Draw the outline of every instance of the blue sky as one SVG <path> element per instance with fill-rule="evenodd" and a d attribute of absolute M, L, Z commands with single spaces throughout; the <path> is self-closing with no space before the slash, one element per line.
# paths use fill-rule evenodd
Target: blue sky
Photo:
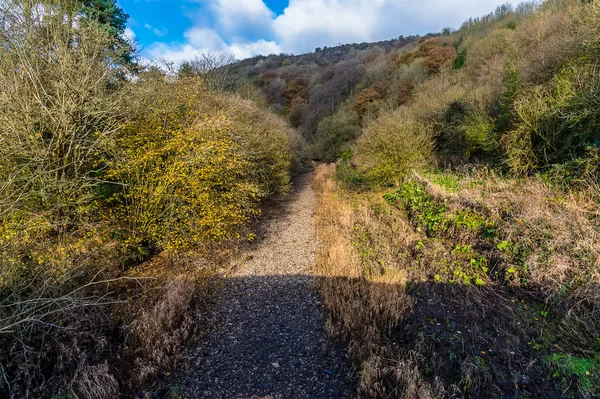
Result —
<path fill-rule="evenodd" d="M 301 53 L 312 51 L 317 47 L 336 45 L 342 43 L 385 40 L 403 35 L 418 34 L 439 31 L 445 27 L 457 27 L 467 18 L 488 13 L 506 1 L 498 0 L 118 0 L 119 4 L 130 16 L 127 35 L 137 40 L 143 57 L 147 59 L 163 59 L 177 63 L 208 51 L 231 54 L 240 59 L 259 54 L 282 53 Z"/>

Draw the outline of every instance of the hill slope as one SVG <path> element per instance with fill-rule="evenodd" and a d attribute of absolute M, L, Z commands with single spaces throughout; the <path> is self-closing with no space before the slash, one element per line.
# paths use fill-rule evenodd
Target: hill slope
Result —
<path fill-rule="evenodd" d="M 324 277 L 322 284 L 330 334 L 350 342 L 350 352 L 360 373 L 359 397 L 401 397 L 501 397 L 590 398 L 600 395 L 600 251 L 598 247 L 600 190 L 599 148 L 600 2 L 557 0 L 498 9 L 493 15 L 469 21 L 457 32 L 421 40 L 384 65 L 399 79 L 411 79 L 411 93 L 401 105 L 372 86 L 347 99 L 332 116 L 321 121 L 313 142 L 318 151 L 322 142 L 337 143 L 341 132 L 353 132 L 341 141 L 338 164 L 319 167 L 316 182 L 320 195 L 317 222 L 323 242 L 316 265 Z"/>

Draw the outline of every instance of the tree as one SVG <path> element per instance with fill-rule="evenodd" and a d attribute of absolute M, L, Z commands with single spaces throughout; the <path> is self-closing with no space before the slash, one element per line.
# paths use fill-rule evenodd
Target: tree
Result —
<path fill-rule="evenodd" d="M 129 17 L 116 3 L 116 0 L 84 0 L 82 3 L 84 13 L 108 28 L 112 35 L 116 37 L 124 33 L 126 27 L 126 23 Z"/>
<path fill-rule="evenodd" d="M 97 182 L 93 175 L 99 166 L 100 153 L 117 129 L 118 95 L 114 88 L 123 73 L 117 66 L 123 59 L 123 53 L 115 37 L 92 17 L 85 23 L 66 22 L 79 16 L 80 3 L 72 1 L 42 1 L 2 0 L 0 6 L 0 130 L 0 212 L 31 206 L 35 208 L 62 209 L 52 213 L 63 220 L 64 208 L 77 206 L 79 201 L 86 202 Z"/>
<path fill-rule="evenodd" d="M 192 60 L 183 62 L 180 66 L 178 72 L 179 77 L 202 76 L 206 81 L 208 88 L 214 91 L 224 91 L 228 84 L 231 66 L 235 59 L 232 55 L 217 53 L 211 51 L 200 54 Z"/>
<path fill-rule="evenodd" d="M 134 50 L 131 44 L 123 36 L 129 16 L 126 12 L 116 4 L 116 0 L 79 0 L 81 3 L 81 13 L 88 19 L 96 21 L 105 29 L 109 32 L 119 47 L 129 49 L 123 53 L 123 61 L 131 67 L 133 64 L 133 54 Z"/>

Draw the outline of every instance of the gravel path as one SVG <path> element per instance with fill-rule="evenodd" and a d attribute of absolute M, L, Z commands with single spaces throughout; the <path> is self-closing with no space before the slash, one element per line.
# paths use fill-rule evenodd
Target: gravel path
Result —
<path fill-rule="evenodd" d="M 217 327 L 204 339 L 189 351 L 189 364 L 186 370 L 175 376 L 174 380 L 188 398 L 350 398 L 354 389 L 345 348 L 329 340 L 324 330 L 325 321 L 318 294 L 314 286 L 311 270 L 314 264 L 316 247 L 313 223 L 315 197 L 307 174 L 298 179 L 295 190 L 286 201 L 279 213 L 271 216 L 259 236 L 260 240 L 231 278 L 227 279 L 216 312 Z"/>

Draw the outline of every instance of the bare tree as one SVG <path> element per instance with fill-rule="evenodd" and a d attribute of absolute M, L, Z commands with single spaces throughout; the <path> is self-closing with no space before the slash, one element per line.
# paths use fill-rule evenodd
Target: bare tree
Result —
<path fill-rule="evenodd" d="M 219 53 L 212 51 L 208 51 L 196 56 L 192 61 L 186 61 L 181 64 L 178 74 L 182 77 L 189 76 L 201 76 L 205 79 L 210 90 L 215 91 L 222 91 L 227 88 L 229 81 L 232 64 L 235 62 L 235 58 L 229 54 Z"/>
<path fill-rule="evenodd" d="M 78 202 L 94 183 L 93 174 L 104 147 L 116 131 L 119 108 L 115 88 L 123 71 L 119 70 L 119 49 L 112 36 L 92 21 L 80 24 L 76 1 L 37 1 L 3 0 L 0 5 L 0 120 L 0 215 L 32 204 L 39 210 L 45 206 L 58 206 L 63 201 Z"/>

